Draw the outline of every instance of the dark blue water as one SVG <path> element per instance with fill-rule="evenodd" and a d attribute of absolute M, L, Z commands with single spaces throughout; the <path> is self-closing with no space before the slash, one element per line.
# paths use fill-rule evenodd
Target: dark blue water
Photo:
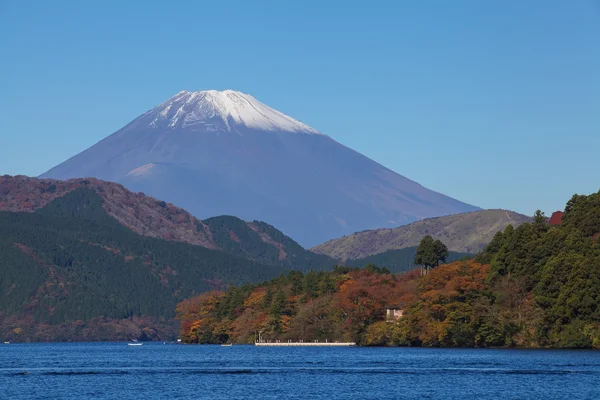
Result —
<path fill-rule="evenodd" d="M 600 399 L 600 351 L 488 350 L 393 348 L 260 348 L 252 346 L 193 346 L 149 343 L 133 348 L 123 343 L 90 343 L 86 344 L 18 344 L 0 345 L 0 398 L 5 399 L 252 399 L 401 399 L 406 398 L 485 399 Z"/>

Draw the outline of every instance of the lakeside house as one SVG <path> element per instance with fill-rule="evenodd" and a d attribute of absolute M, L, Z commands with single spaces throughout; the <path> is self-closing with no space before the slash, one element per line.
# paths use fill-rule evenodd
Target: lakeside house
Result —
<path fill-rule="evenodd" d="M 398 304 L 386 307 L 386 321 L 390 322 L 394 322 L 401 318 L 403 316 L 404 312 L 404 306 L 402 303 Z"/>

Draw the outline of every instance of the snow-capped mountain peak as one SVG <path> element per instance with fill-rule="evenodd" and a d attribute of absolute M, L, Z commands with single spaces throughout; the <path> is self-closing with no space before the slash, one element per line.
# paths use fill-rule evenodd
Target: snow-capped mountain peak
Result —
<path fill-rule="evenodd" d="M 316 130 L 264 104 L 250 95 L 231 90 L 218 91 L 214 90 L 191 92 L 183 90 L 149 112 L 152 117 L 151 126 L 165 126 L 172 128 L 186 128 L 213 131 L 234 131 L 239 132 L 240 128 L 265 131 L 277 131 L 312 134 L 320 134 Z"/>
<path fill-rule="evenodd" d="M 46 172 L 43 178 L 64 179 L 79 177 L 92 177 L 117 182 L 134 191 L 144 193 L 186 209 L 200 219 L 218 215 L 233 215 L 248 220 L 266 221 L 305 245 L 312 246 L 330 239 L 369 229 L 396 226 L 425 218 L 471 211 L 477 208 L 430 190 L 417 183 L 386 168 L 374 161 L 245 94 L 232 91 L 213 91 L 195 92 L 181 91 L 163 103 L 134 119 L 124 127 L 84 151 Z"/>

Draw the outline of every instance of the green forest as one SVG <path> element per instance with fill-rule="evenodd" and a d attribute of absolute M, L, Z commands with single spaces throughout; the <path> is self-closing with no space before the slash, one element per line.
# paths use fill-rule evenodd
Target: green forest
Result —
<path fill-rule="evenodd" d="M 406 272 L 418 267 L 418 265 L 415 261 L 418 246 L 394 250 L 391 250 L 371 256 L 355 260 L 348 260 L 345 264 L 350 266 L 361 267 L 371 264 L 376 265 L 383 266 L 394 273 Z M 468 259 L 473 258 L 474 254 L 455 252 L 450 251 L 446 259 L 447 262 L 451 262 L 463 259 Z"/>
<path fill-rule="evenodd" d="M 260 221 L 246 222 L 236 217 L 222 216 L 201 221 L 209 228 L 211 242 L 219 249 L 215 250 L 179 241 L 140 235 L 107 213 L 105 200 L 101 195 L 115 190 L 111 185 L 85 185 L 62 194 L 34 212 L 0 212 L 0 338 L 15 340 L 120 340 L 141 335 L 157 339 L 172 339 L 177 333 L 174 310 L 177 303 L 186 298 L 211 290 L 222 290 L 233 285 L 259 282 L 296 270 L 303 272 L 329 270 L 336 263 L 331 258 L 308 251 L 270 225 Z M 34 201 L 39 203 L 40 196 L 54 193 L 55 186 L 30 187 L 32 182 L 15 182 L 4 198 L 14 192 L 13 199 L 23 204 Z M 136 219 L 146 221 L 153 214 L 136 214 L 133 208 L 122 207 L 119 216 L 134 226 Z M 186 214 L 176 210 L 161 216 L 172 221 L 179 237 L 186 237 L 185 223 L 175 224 Z M 390 268 L 396 271 L 409 269 L 412 264 L 410 249 L 407 257 L 390 258 Z M 165 202 L 154 202 L 142 197 L 146 206 L 167 207 Z M 160 236 L 168 239 L 168 232 L 158 225 L 148 224 L 160 228 Z M 197 232 L 206 232 L 206 227 L 198 226 Z M 132 202 L 121 194 L 121 201 Z M 117 198 L 111 204 L 120 204 Z"/>
<path fill-rule="evenodd" d="M 201 221 L 210 228 L 212 241 L 224 252 L 267 265 L 274 265 L 290 269 L 305 271 L 330 269 L 336 262 L 327 256 L 311 252 L 305 249 L 296 242 L 269 224 L 259 221 L 247 222 L 239 218 L 231 216 L 218 216 Z"/>
<path fill-rule="evenodd" d="M 90 189 L 79 188 L 55 200 L 33 213 L 0 212 L 0 332 L 0 336 L 8 337 L 16 327 L 23 338 L 35 339 L 35 324 L 57 325 L 91 320 L 98 317 L 114 319 L 151 317 L 173 319 L 176 304 L 183 299 L 209 290 L 247 282 L 256 282 L 277 276 L 288 269 L 280 266 L 262 264 L 222 252 L 184 243 L 142 236 L 121 225 L 104 211 L 101 198 Z"/>

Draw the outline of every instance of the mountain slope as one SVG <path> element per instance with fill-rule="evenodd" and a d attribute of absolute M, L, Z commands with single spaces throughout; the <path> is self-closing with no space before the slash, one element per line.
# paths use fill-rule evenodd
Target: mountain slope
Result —
<path fill-rule="evenodd" d="M 105 211 L 103 198 L 86 186 L 73 190 L 33 212 L 0 212 L 0 333 L 2 337 L 16 327 L 25 331 L 19 340 L 73 340 L 67 333 L 84 322 L 90 330 L 87 339 L 112 339 L 127 340 L 130 333 L 106 332 L 106 323 L 100 324 L 96 319 L 120 321 L 149 318 L 161 321 L 165 327 L 159 328 L 150 324 L 156 338 L 167 339 L 173 332 L 173 314 L 176 303 L 186 297 L 226 285 L 254 282 L 275 277 L 290 269 L 282 266 L 265 265 L 219 251 L 191 244 L 140 235 L 124 226 Z M 48 332 L 42 337 L 38 331 L 48 324 L 54 327 L 54 332 Z"/>
<path fill-rule="evenodd" d="M 275 265 L 298 270 L 307 270 L 311 269 L 318 270 L 327 269 L 334 265 L 335 261 L 327 256 L 310 252 L 269 224 L 259 221 L 247 222 L 233 216 L 221 216 L 207 219 L 202 222 L 210 229 L 212 239 L 218 248 L 225 252 L 269 265 Z"/>
<path fill-rule="evenodd" d="M 73 179 L 68 181 L 44 180 L 19 176 L 15 177 L 3 176 L 0 180 L 0 211 L 29 212 L 49 207 L 51 202 L 84 188 L 93 192 L 102 200 L 99 206 L 104 210 L 106 218 L 142 235 L 173 241 L 178 241 L 200 246 L 210 249 L 221 250 L 234 256 L 251 260 L 259 263 L 300 270 L 329 268 L 335 262 L 326 256 L 315 254 L 306 250 L 272 226 L 260 221 L 247 222 L 235 217 L 226 216 L 214 217 L 204 221 L 199 220 L 186 211 L 163 201 L 152 198 L 141 193 L 134 193 L 126 189 L 121 185 L 96 179 Z M 78 204 L 75 200 L 72 209 L 64 209 L 64 216 L 76 216 Z"/>
<path fill-rule="evenodd" d="M 123 128 L 88 149 L 46 172 L 42 177 L 61 179 L 80 177 L 94 177 L 121 183 L 132 190 L 143 192 L 185 208 L 197 217 L 206 218 L 216 215 L 235 215 L 243 219 L 268 221 L 304 245 L 314 245 L 329 239 L 365 229 L 396 226 L 429 217 L 472 211 L 477 208 L 428 189 L 384 167 L 309 127 L 265 105 L 249 95 L 232 91 L 187 92 L 183 91 L 137 118 Z"/>
<path fill-rule="evenodd" d="M 501 210 L 483 210 L 479 211 L 428 219 L 392 229 L 380 229 L 360 232 L 324 243 L 311 249 L 314 252 L 327 255 L 333 258 L 342 260 L 353 259 L 361 259 L 388 251 L 417 246 L 424 235 L 430 235 L 444 243 L 450 251 L 473 254 L 482 250 L 492 239 L 495 233 L 502 230 L 510 224 L 517 226 L 532 219 L 528 217 L 511 211 Z"/>
<path fill-rule="evenodd" d="M 185 242 L 209 248 L 217 248 L 210 237 L 210 233 L 205 225 L 199 222 L 188 212 L 165 202 L 146 196 L 142 193 L 135 193 L 126 189 L 121 185 L 94 179 L 75 179 L 64 181 L 31 178 L 23 176 L 17 176 L 13 177 L 7 175 L 0 177 L 0 211 L 31 212 L 48 205 L 52 201 L 65 195 L 76 189 L 84 187 L 88 188 L 102 198 L 102 207 L 108 215 L 115 219 L 124 226 L 142 235 Z"/>

